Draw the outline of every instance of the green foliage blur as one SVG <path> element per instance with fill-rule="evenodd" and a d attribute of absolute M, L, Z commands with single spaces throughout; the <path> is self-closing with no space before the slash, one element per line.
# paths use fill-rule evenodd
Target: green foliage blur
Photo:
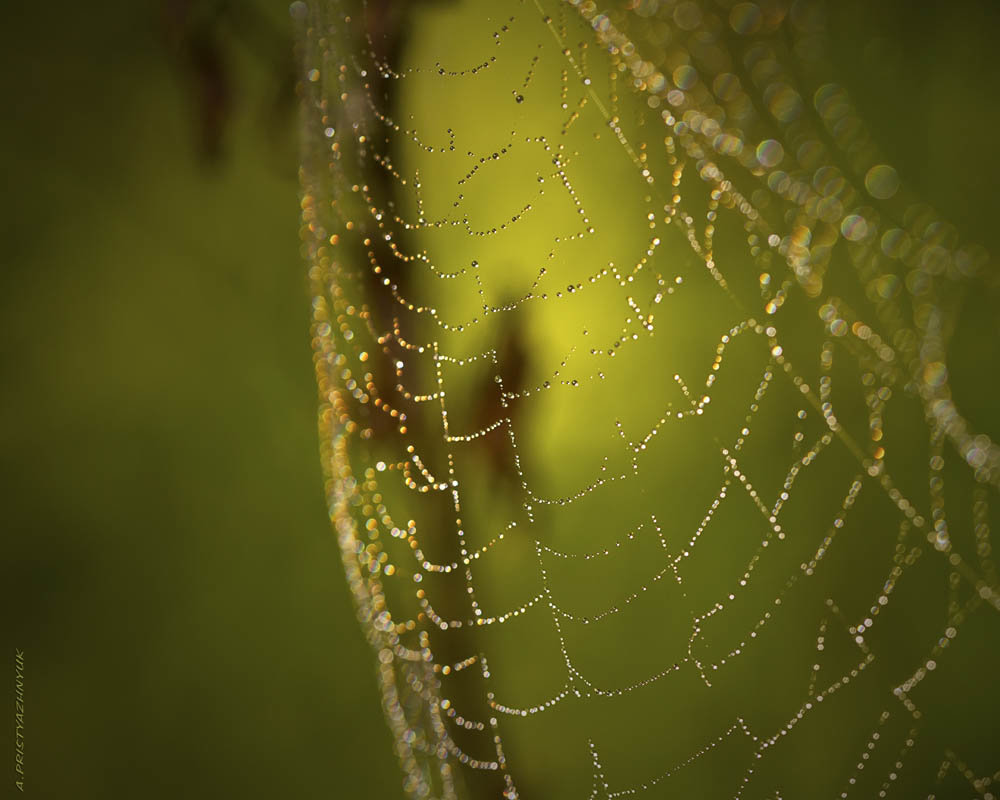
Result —
<path fill-rule="evenodd" d="M 14 652 L 25 653 L 25 796 L 40 798 L 317 798 L 398 795 L 399 778 L 380 713 L 370 659 L 353 614 L 325 508 L 316 434 L 316 395 L 309 340 L 309 297 L 298 242 L 298 118 L 293 86 L 292 36 L 286 2 L 57 3 L 5 4 L 2 13 L 3 153 L 2 316 L 4 328 L 2 412 L 4 647 L 1 797 L 19 796 L 14 785 Z"/>

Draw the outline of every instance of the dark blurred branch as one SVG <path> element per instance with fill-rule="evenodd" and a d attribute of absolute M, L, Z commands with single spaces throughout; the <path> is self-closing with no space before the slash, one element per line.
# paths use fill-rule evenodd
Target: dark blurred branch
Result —
<path fill-rule="evenodd" d="M 241 45 L 278 80 L 278 88 L 269 101 L 265 100 L 262 115 L 275 133 L 282 120 L 294 120 L 294 64 L 291 39 L 287 31 L 277 29 L 253 3 L 232 3 L 225 0 L 161 0 L 161 15 L 166 44 L 174 53 L 190 93 L 196 121 L 196 133 L 199 151 L 207 161 L 216 162 L 223 158 L 227 133 L 232 124 L 240 91 L 239 76 L 233 68 L 231 51 L 234 44 Z"/>

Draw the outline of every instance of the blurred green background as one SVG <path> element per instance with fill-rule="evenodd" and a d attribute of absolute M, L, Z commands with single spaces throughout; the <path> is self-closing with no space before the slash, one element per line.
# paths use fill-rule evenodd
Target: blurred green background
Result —
<path fill-rule="evenodd" d="M 1 450 L 3 463 L 6 702 L 12 714 L 15 646 L 26 658 L 26 797 L 320 797 L 398 795 L 399 777 L 378 705 L 371 659 L 357 627 L 325 510 L 315 421 L 316 394 L 309 339 L 309 298 L 298 243 L 297 127 L 290 23 L 286 2 L 193 2 L 5 4 L 0 72 L 6 107 L 3 124 L 2 311 L 4 327 Z M 13 724 L 9 715 L 2 726 L 3 796 L 13 796 Z"/>

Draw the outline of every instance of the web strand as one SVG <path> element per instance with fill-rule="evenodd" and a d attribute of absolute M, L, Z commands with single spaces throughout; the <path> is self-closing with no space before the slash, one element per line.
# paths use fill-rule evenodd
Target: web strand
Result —
<path fill-rule="evenodd" d="M 998 764 L 963 762 L 942 708 L 951 701 L 996 703 L 996 691 L 981 682 L 951 689 L 937 677 L 969 667 L 969 640 L 997 634 L 1000 588 L 992 548 L 1000 447 L 961 413 L 950 382 L 950 342 L 962 296 L 993 270 L 988 254 L 916 200 L 874 144 L 846 90 L 831 79 L 821 4 L 636 1 L 606 7 L 574 0 L 499 3 L 486 17 L 460 9 L 415 29 L 404 58 L 379 13 L 332 1 L 292 5 L 303 26 L 303 238 L 313 289 L 313 339 L 330 512 L 363 629 L 376 655 L 383 704 L 410 797 L 634 797 L 700 786 L 704 796 L 797 797 L 817 782 L 825 796 L 938 796 L 955 776 L 990 798 Z M 794 762 L 822 747 L 830 762 L 803 779 Z M 646 726 L 663 747 L 629 748 L 628 737 Z M 917 752 L 941 760 L 936 776 L 924 775 Z M 822 742 L 830 718 L 842 720 L 844 736 Z"/>

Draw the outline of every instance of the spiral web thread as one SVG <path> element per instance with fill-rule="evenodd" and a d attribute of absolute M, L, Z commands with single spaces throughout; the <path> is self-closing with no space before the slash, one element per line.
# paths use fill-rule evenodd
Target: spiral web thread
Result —
<path fill-rule="evenodd" d="M 950 345 L 967 292 L 993 282 L 989 256 L 912 195 L 869 137 L 846 90 L 831 79 L 820 3 L 537 2 L 490 3 L 490 25 L 475 63 L 399 65 L 381 41 L 393 23 L 387 8 L 349 8 L 336 2 L 292 5 L 303 27 L 303 242 L 313 288 L 315 364 L 321 399 L 320 425 L 330 511 L 363 630 L 376 654 L 383 705 L 410 796 L 526 796 L 552 754 L 513 747 L 524 726 L 566 704 L 603 704 L 601 712 L 677 680 L 690 680 L 710 694 L 750 656 L 781 668 L 802 654 L 811 664 L 800 685 L 780 687 L 783 718 L 773 725 L 751 698 L 707 737 L 680 742 L 687 755 L 622 771 L 605 762 L 601 729 L 586 732 L 590 798 L 659 795 L 680 775 L 728 746 L 729 797 L 782 797 L 783 751 L 817 713 L 839 702 L 867 733 L 831 746 L 838 783 L 819 787 L 815 796 L 994 796 L 1000 763 L 969 762 L 923 705 L 948 704 L 956 692 L 987 706 L 996 700 L 987 685 L 937 686 L 934 679 L 963 646 L 973 651 L 996 630 L 1000 582 L 990 553 L 1000 448 L 960 413 L 949 372 Z M 711 332 L 715 349 L 696 374 L 672 372 L 675 395 L 638 435 L 630 428 L 629 391 L 622 394 L 614 431 L 580 430 L 610 452 L 595 475 L 556 493 L 523 460 L 527 410 L 547 397 L 617 380 L 612 367 L 657 337 L 690 284 L 709 286 L 700 297 L 734 322 Z M 705 500 L 691 493 L 694 525 L 678 531 L 653 500 L 634 524 L 600 532 L 576 549 L 551 535 L 546 521 L 628 484 L 658 485 L 657 467 L 644 466 L 682 427 L 703 430 L 718 484 Z M 684 620 L 680 648 L 654 671 L 607 683 L 588 675 L 569 640 L 646 605 L 666 583 L 678 603 L 653 611 Z M 589 212 L 582 133 L 614 144 L 630 189 L 641 187 L 645 241 L 617 262 L 588 261 L 587 248 L 616 217 Z M 499 321 L 591 293 L 611 330 L 581 331 L 556 367 L 519 378 Z M 504 675 L 489 665 L 507 652 L 491 635 L 528 617 L 546 620 L 559 655 L 562 683 L 521 704 L 503 697 Z M 490 290 L 493 242 L 517 240 L 547 190 L 572 212 L 576 225 L 554 237 L 535 279 L 502 302 Z M 587 613 L 562 600 L 551 573 L 565 565 L 614 571 L 623 551 L 652 539 L 661 559 L 612 601 Z M 512 215 L 485 220 L 465 199 L 527 148 L 546 163 Z M 499 487 L 490 514 L 463 513 L 462 447 L 487 446 L 513 479 L 515 502 Z M 462 131 L 477 124 L 447 100 L 454 86 L 481 87 L 485 104 L 508 104 L 513 121 L 493 152 L 466 150 Z M 755 538 L 735 570 L 698 574 L 692 568 L 732 506 Z M 532 556 L 520 566 L 536 589 L 497 609 L 481 597 L 498 597 L 477 575 L 516 539 Z M 418 80 L 438 87 L 442 124 L 413 128 L 393 102 Z M 816 601 L 815 626 L 808 641 L 768 635 L 788 610 Z M 428 299 L 437 281 L 467 288 L 477 310 L 468 317 Z M 481 257 L 462 267 L 432 238 L 440 230 L 467 235 Z M 733 361 L 758 365 L 748 394 L 719 395 Z M 493 395 L 495 418 L 460 427 L 453 421 L 482 393 Z M 520 112 L 534 101 L 560 109 L 562 124 L 542 131 Z M 441 215 L 424 208 L 423 193 L 436 180 L 458 199 Z M 774 445 L 769 427 L 782 425 L 790 437 Z M 445 165 L 463 159 L 466 168 L 455 181 Z M 541 69 L 560 77 L 542 88 Z"/>

